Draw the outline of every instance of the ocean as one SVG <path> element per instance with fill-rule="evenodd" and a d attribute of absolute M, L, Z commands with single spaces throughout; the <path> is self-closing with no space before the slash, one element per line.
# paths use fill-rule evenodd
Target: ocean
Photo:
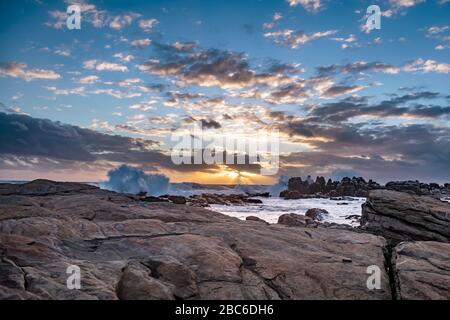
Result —
<path fill-rule="evenodd" d="M 317 208 L 328 210 L 329 214 L 325 217 L 324 222 L 343 224 L 355 226 L 359 225 L 359 219 L 362 211 L 361 206 L 366 200 L 366 198 L 350 198 L 341 201 L 318 198 L 291 200 L 284 200 L 283 198 L 275 197 L 266 198 L 258 197 L 264 203 L 239 206 L 211 205 L 211 209 L 230 216 L 245 220 L 249 216 L 256 216 L 270 223 L 277 223 L 279 216 L 289 213 L 304 215 L 308 209 Z"/>

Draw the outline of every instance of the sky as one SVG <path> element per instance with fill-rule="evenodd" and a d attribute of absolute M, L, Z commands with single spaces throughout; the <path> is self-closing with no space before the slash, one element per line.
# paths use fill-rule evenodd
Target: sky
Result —
<path fill-rule="evenodd" d="M 321 175 L 336 178 L 346 175 L 361 176 L 381 182 L 410 179 L 443 183 L 450 180 L 450 0 L 424 0 L 346 1 L 316 0 L 138 1 L 26 0 L 0 3 L 0 180 L 29 180 L 39 178 L 67 181 L 103 181 L 108 171 L 122 164 L 138 167 L 148 172 L 165 174 L 174 182 L 223 183 L 273 183 L 281 176 Z M 189 135 L 189 128 L 200 123 L 209 137 L 225 136 L 237 139 L 251 139 L 251 134 L 277 132 L 279 136 L 279 168 L 274 176 L 259 173 L 266 163 L 234 165 L 211 164 L 177 165 L 171 159 L 174 134 Z M 81 29 L 68 30 L 66 8 L 75 3 L 81 8 Z M 381 28 L 370 30 L 366 27 L 367 7 L 376 4 L 381 8 Z"/>

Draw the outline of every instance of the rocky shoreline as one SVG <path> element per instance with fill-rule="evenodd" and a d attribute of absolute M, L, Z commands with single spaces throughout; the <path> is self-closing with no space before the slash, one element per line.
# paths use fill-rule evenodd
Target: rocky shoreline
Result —
<path fill-rule="evenodd" d="M 189 205 L 185 198 L 153 198 L 115 193 L 84 184 L 55 182 L 44 180 L 37 180 L 23 185 L 0 184 L 0 299 L 376 299 L 450 299 L 450 204 L 429 195 L 373 188 L 368 191 L 359 228 L 322 223 L 318 217 L 324 212 L 311 212 L 310 216 L 282 215 L 278 224 L 268 224 L 255 216 L 243 221 L 206 209 L 199 205 Z M 72 265 L 80 266 L 82 290 L 68 290 L 66 268 Z M 380 270 L 380 289 L 368 289 L 367 284 L 369 266 L 377 266 Z"/>
<path fill-rule="evenodd" d="M 378 190 L 383 189 L 411 193 L 418 195 L 426 195 L 440 198 L 450 196 L 450 182 L 443 185 L 435 183 L 428 184 L 417 181 L 393 181 L 387 183 L 383 186 L 372 180 L 367 181 L 361 177 L 352 177 L 354 178 L 345 177 L 340 181 L 334 181 L 329 178 L 327 182 L 324 177 L 318 176 L 315 181 L 309 176 L 304 180 L 300 177 L 294 177 L 289 179 L 288 184 L 288 188 L 280 193 L 280 197 L 288 200 L 295 199 L 310 198 L 312 197 L 317 198 L 324 197 L 328 198 L 333 197 L 368 197 L 371 190 Z"/>

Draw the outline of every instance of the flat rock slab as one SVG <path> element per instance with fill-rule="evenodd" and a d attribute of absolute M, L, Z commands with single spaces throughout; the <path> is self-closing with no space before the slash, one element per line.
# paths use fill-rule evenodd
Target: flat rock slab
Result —
<path fill-rule="evenodd" d="M 201 208 L 169 203 L 152 203 L 141 201 L 132 196 L 118 194 L 81 185 L 50 182 L 41 180 L 25 187 L 11 188 L 3 185 L 4 195 L 0 196 L 0 299 L 277 299 L 391 299 L 389 279 L 384 267 L 386 242 L 382 237 L 340 229 L 291 227 L 265 224 L 253 221 L 243 221 Z M 81 290 L 69 290 L 66 285 L 67 277 L 66 270 L 72 264 L 81 268 Z M 381 269 L 381 290 L 367 289 L 367 266 L 376 265 Z"/>
<path fill-rule="evenodd" d="M 396 293 L 398 299 L 415 299 L 450 300 L 450 244 L 428 241 L 430 242 L 420 242 L 402 243 L 396 246 L 393 253 L 393 263 L 395 263 L 397 288 Z"/>

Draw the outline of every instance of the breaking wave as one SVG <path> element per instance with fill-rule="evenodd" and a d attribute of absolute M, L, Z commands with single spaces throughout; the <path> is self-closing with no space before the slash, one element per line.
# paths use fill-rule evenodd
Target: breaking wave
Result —
<path fill-rule="evenodd" d="M 143 170 L 129 166 L 124 164 L 108 172 L 108 180 L 99 184 L 102 189 L 123 193 L 137 194 L 141 192 L 145 192 L 149 195 L 156 196 L 162 195 L 167 193 L 170 187 L 169 178 L 161 174 L 146 174 Z"/>

